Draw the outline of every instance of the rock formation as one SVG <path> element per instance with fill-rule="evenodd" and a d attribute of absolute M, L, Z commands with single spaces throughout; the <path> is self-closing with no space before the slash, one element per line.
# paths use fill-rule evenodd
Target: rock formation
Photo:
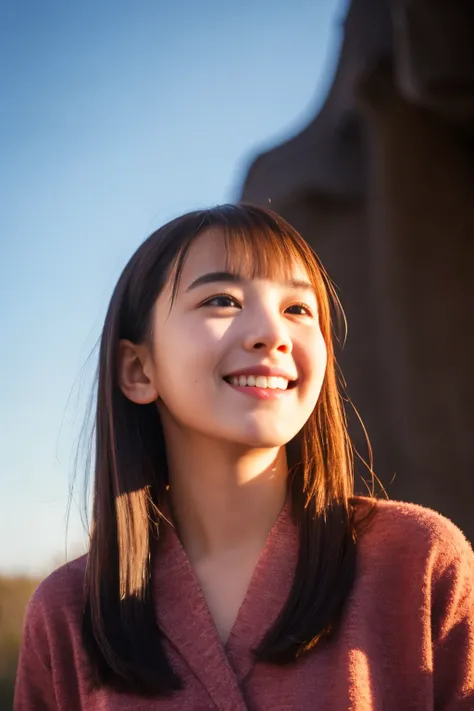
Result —
<path fill-rule="evenodd" d="M 374 450 L 374 466 L 390 497 L 413 501 L 437 509 L 454 520 L 474 542 L 474 5 L 460 0 L 438 3 L 421 0 L 354 0 L 348 10 L 338 67 L 325 103 L 312 122 L 296 137 L 257 157 L 249 169 L 241 199 L 271 207 L 289 220 L 312 244 L 337 286 L 349 323 L 347 343 L 338 355 L 351 397 L 365 424 Z M 352 437 L 363 455 L 363 434 L 354 417 L 350 417 Z"/>

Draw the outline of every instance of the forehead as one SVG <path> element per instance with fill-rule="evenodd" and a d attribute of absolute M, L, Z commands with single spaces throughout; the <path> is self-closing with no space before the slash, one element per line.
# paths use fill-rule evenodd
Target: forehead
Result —
<path fill-rule="evenodd" d="M 289 279 L 303 279 L 312 281 L 307 267 L 302 257 L 298 255 L 295 247 L 276 235 L 246 234 L 227 233 L 222 229 L 213 227 L 206 230 L 197 236 L 190 245 L 184 260 L 180 277 L 180 290 L 185 289 L 195 279 L 205 273 L 225 271 L 241 275 L 244 279 L 261 278 L 282 281 Z"/>

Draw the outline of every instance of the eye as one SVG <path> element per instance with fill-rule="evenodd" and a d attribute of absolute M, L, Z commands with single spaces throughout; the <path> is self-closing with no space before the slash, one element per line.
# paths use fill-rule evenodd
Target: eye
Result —
<path fill-rule="evenodd" d="M 200 305 L 204 306 L 208 306 L 220 308 L 239 308 L 240 306 L 234 297 L 226 294 L 223 294 L 214 296 Z"/>
<path fill-rule="evenodd" d="M 293 309 L 292 314 L 297 315 L 312 316 L 312 311 L 308 305 L 301 303 L 297 303 L 299 304 L 294 304 L 287 308 L 286 313 Z"/>

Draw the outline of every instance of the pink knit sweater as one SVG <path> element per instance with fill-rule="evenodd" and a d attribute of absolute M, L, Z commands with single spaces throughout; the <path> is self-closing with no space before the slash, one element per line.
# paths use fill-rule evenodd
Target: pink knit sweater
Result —
<path fill-rule="evenodd" d="M 459 529 L 434 512 L 410 504 L 379 502 L 370 525 L 360 539 L 357 577 L 338 632 L 333 640 L 285 668 L 253 661 L 252 652 L 280 610 L 290 589 L 297 551 L 296 531 L 287 504 L 272 530 L 225 648 L 220 642 L 196 578 L 178 538 L 170 528 L 165 535 L 155 568 L 155 594 L 157 618 L 166 638 L 166 651 L 173 666 L 184 681 L 186 687 L 167 700 L 149 700 L 104 689 L 89 691 L 89 665 L 81 644 L 80 629 L 85 558 L 80 558 L 50 575 L 37 589 L 27 610 L 14 705 L 15 711 L 145 711 L 153 709 L 167 711 L 284 711 L 318 709 L 329 711 L 428 711 L 465 711 L 474 709 L 474 554 Z"/>

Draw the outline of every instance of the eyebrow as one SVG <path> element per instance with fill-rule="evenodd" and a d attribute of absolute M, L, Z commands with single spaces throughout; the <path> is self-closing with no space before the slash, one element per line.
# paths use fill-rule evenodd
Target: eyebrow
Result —
<path fill-rule="evenodd" d="M 188 287 L 185 292 L 189 292 L 198 287 L 207 284 L 228 282 L 241 284 L 248 281 L 238 274 L 224 271 L 217 271 L 204 274 L 195 279 Z M 302 289 L 310 291 L 314 293 L 315 289 L 311 283 L 305 280 L 297 279 L 292 279 L 282 283 L 287 286 L 294 288 Z"/>

